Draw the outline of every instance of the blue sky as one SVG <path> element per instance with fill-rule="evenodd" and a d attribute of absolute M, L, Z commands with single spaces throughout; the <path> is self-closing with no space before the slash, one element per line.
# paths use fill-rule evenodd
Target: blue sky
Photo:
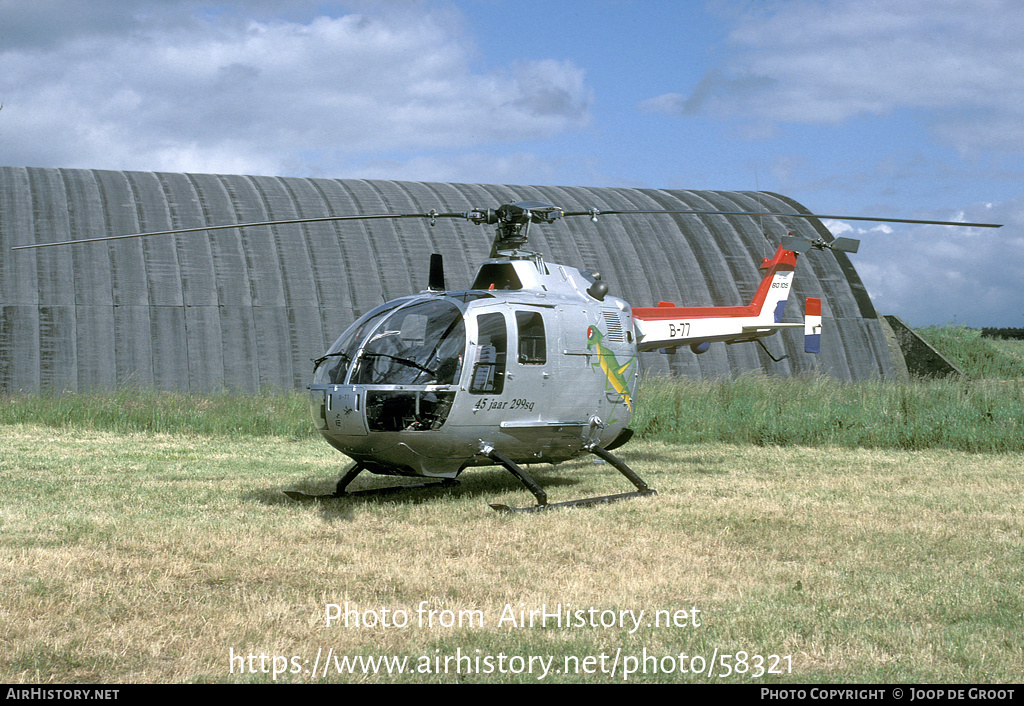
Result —
<path fill-rule="evenodd" d="M 0 0 L 0 149 L 5 165 L 506 183 L 777 191 L 819 213 L 1005 222 L 999 231 L 828 222 L 834 232 L 864 240 L 854 262 L 878 309 L 919 325 L 953 323 L 1024 328 L 1024 13 L 1010 0 L 676 0 L 400 0 L 207 2 L 203 0 Z"/>

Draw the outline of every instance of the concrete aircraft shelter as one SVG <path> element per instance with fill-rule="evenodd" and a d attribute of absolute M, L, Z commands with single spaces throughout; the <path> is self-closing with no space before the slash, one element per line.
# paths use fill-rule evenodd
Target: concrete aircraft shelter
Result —
<path fill-rule="evenodd" d="M 15 251 L 14 246 L 174 228 L 338 215 L 464 211 L 520 200 L 540 200 L 567 209 L 705 209 L 809 212 L 801 205 L 777 193 L 493 185 L 0 167 L 0 394 L 21 391 L 81 391 L 127 385 L 191 391 L 303 389 L 311 375 L 311 359 L 321 355 L 356 317 L 385 301 L 427 288 L 429 254 L 443 253 L 448 288 L 467 289 L 479 262 L 489 254 L 494 228 L 459 220 L 385 220 L 270 226 Z M 670 301 L 683 306 L 748 304 L 760 279 L 758 266 L 786 233 L 832 239 L 818 220 L 709 215 L 645 215 L 563 219 L 552 225 L 532 227 L 530 246 L 549 261 L 601 272 L 612 293 L 639 307 Z M 672 354 L 642 354 L 644 370 L 702 378 L 732 376 L 755 369 L 782 376 L 816 370 L 847 381 L 895 376 L 883 326 L 846 254 L 812 251 L 800 257 L 785 321 L 801 321 L 806 296 L 822 298 L 824 323 L 821 355 L 804 354 L 802 330 L 784 330 L 765 340 L 777 364 L 755 344 L 714 345 L 702 356 L 683 348 Z"/>

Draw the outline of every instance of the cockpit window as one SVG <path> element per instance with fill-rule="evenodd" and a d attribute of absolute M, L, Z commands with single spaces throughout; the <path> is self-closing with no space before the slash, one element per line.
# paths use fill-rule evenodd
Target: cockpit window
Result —
<path fill-rule="evenodd" d="M 445 385 L 455 383 L 460 375 L 466 340 L 462 311 L 451 303 L 439 298 L 414 304 L 394 311 L 365 335 L 357 344 L 358 349 L 351 367 L 350 384 L 407 385 Z"/>
<path fill-rule="evenodd" d="M 364 338 L 378 326 L 380 321 L 404 302 L 400 300 L 385 304 L 369 312 L 359 319 L 342 334 L 323 357 L 315 361 L 314 384 L 341 384 L 345 382 L 349 369 Z"/>

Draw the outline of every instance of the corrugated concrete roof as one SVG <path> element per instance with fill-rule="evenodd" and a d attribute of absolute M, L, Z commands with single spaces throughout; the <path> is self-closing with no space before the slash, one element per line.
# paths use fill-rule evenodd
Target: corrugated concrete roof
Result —
<path fill-rule="evenodd" d="M 311 362 L 360 314 L 391 298 L 426 289 L 430 253 L 444 253 L 449 288 L 468 287 L 478 263 L 489 255 L 493 229 L 460 221 L 440 221 L 434 228 L 417 219 L 260 227 L 11 252 L 11 246 L 215 224 L 349 214 L 470 210 L 531 198 L 567 209 L 638 209 L 807 210 L 790 199 L 769 193 L 609 188 L 516 186 L 0 167 L 0 391 L 83 390 L 129 384 L 180 390 L 303 388 L 311 375 Z M 818 220 L 684 215 L 568 219 L 531 229 L 531 246 L 548 260 L 601 272 L 612 292 L 638 307 L 664 300 L 687 306 L 746 304 L 760 279 L 757 266 L 786 233 L 831 238 Z M 644 369 L 697 377 L 732 376 L 752 369 L 785 375 L 817 370 L 845 380 L 893 376 L 893 369 L 880 324 L 854 268 L 845 254 L 813 251 L 800 259 L 786 321 L 800 321 L 805 296 L 822 297 L 825 320 L 822 355 L 804 354 L 800 332 L 783 331 L 766 342 L 781 363 L 772 362 L 755 344 L 717 345 L 700 357 L 684 348 L 671 355 L 643 354 Z"/>

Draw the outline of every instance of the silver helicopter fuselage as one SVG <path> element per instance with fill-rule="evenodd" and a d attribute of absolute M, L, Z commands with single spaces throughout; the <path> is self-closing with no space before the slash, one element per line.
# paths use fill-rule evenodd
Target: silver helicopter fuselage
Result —
<path fill-rule="evenodd" d="M 631 308 L 624 300 L 605 294 L 607 287 L 593 276 L 566 265 L 548 264 L 535 254 L 521 259 L 496 259 L 484 261 L 470 289 L 462 291 L 427 291 L 386 303 L 358 318 L 317 362 L 310 391 L 314 422 L 328 443 L 374 473 L 453 478 L 468 466 L 494 464 L 488 453 L 493 448 L 517 463 L 556 463 L 577 457 L 589 446 L 613 447 L 620 436 L 627 437 L 639 372 Z"/>

